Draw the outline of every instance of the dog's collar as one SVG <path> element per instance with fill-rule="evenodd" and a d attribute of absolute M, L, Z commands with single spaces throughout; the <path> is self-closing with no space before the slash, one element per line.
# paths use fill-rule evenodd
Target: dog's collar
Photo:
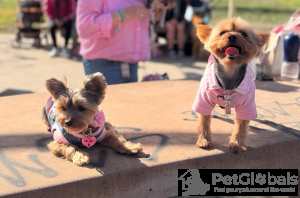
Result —
<path fill-rule="evenodd" d="M 215 68 L 213 62 L 209 62 L 207 68 L 206 66 L 205 74 L 204 74 L 206 77 L 206 83 L 208 84 L 207 89 L 208 90 L 216 89 L 216 90 L 220 89 L 225 90 L 221 88 L 217 81 L 215 73 Z M 246 74 L 243 80 L 240 85 L 236 88 L 235 87 L 234 91 L 244 95 L 248 93 L 250 86 L 250 85 L 253 81 L 254 80 L 250 64 L 248 64 Z"/>
<path fill-rule="evenodd" d="M 101 141 L 105 137 L 107 132 L 105 128 L 105 119 L 104 114 L 102 110 L 99 110 L 92 123 L 84 131 L 77 133 L 79 132 L 66 132 L 68 131 L 57 123 L 60 128 L 62 135 L 66 140 L 68 142 L 73 145 L 75 145 L 79 147 L 85 147 L 89 148 L 93 146 L 97 141 Z"/>
<path fill-rule="evenodd" d="M 86 129 L 79 133 L 80 134 L 84 135 L 86 137 L 91 137 L 93 133 L 97 131 L 99 128 L 99 126 L 95 127 L 94 127 L 91 125 L 89 125 Z"/>
<path fill-rule="evenodd" d="M 226 77 L 222 68 L 223 67 L 217 59 L 217 58 L 213 56 L 213 62 L 215 69 L 215 75 L 218 83 L 221 88 L 225 90 L 231 90 L 235 89 L 240 85 L 244 78 L 246 74 L 247 66 L 248 64 L 246 63 L 240 66 L 236 72 L 236 73 L 233 78 L 230 78 Z"/>
<path fill-rule="evenodd" d="M 86 128 L 88 129 L 86 129 L 79 134 L 81 134 L 87 137 L 91 137 L 92 135 L 92 126 L 90 125 Z"/>
<path fill-rule="evenodd" d="M 75 132 L 77 131 L 72 131 L 69 133 L 83 135 L 87 137 L 93 136 L 92 135 L 92 134 L 98 131 L 99 127 L 100 127 L 104 126 L 105 122 L 105 116 L 103 110 L 99 110 L 95 117 L 94 117 L 93 121 L 90 125 L 89 124 L 87 128 L 82 131 L 78 132 L 79 131 Z"/>
<path fill-rule="evenodd" d="M 68 133 L 60 125 L 57 126 L 61 128 L 60 129 L 62 133 L 62 135 L 69 144 L 75 145 L 79 147 L 85 147 L 89 148 L 92 147 L 98 140 L 98 142 L 102 140 L 105 136 L 107 132 L 104 126 L 103 126 L 96 131 L 93 135 L 89 136 L 78 137 L 77 135 Z"/>

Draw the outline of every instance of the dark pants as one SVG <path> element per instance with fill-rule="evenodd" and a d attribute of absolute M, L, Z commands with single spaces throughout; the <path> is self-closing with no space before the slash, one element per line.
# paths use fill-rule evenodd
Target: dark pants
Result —
<path fill-rule="evenodd" d="M 67 20 L 63 25 L 62 28 L 65 28 L 65 48 L 67 47 L 69 39 L 71 35 L 72 22 L 71 20 Z M 52 40 L 53 42 L 53 46 L 56 47 L 57 47 L 56 38 L 56 30 L 58 27 L 54 24 L 50 29 Z"/>

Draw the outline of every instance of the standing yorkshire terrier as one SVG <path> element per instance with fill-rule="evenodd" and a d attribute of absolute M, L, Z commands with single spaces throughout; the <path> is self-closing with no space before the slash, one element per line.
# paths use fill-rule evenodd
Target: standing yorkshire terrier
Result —
<path fill-rule="evenodd" d="M 224 20 L 220 22 L 213 28 L 206 25 L 199 25 L 197 29 L 197 35 L 204 44 L 206 49 L 211 53 L 212 58 L 207 67 L 204 75 L 201 80 L 197 95 L 193 104 L 193 108 L 199 115 L 198 139 L 196 144 L 198 147 L 205 148 L 212 146 L 210 123 L 211 123 L 211 112 L 216 104 L 225 109 L 226 114 L 231 114 L 231 108 L 235 108 L 236 113 L 235 126 L 229 142 L 230 149 L 235 153 L 246 150 L 245 145 L 246 136 L 249 129 L 249 121 L 257 117 L 255 101 L 255 87 L 254 78 L 249 63 L 259 52 L 261 47 L 268 41 L 269 34 L 256 34 L 247 22 L 240 18 L 233 18 Z"/>
<path fill-rule="evenodd" d="M 95 73 L 86 77 L 83 88 L 72 90 L 66 87 L 65 83 L 53 78 L 46 81 L 46 87 L 51 95 L 43 109 L 43 120 L 53 135 L 54 141 L 48 144 L 49 149 L 57 156 L 63 156 L 77 165 L 88 164 L 90 160 L 89 154 L 81 150 L 77 147 L 84 147 L 91 148 L 96 142 L 100 142 L 105 146 L 113 148 L 121 153 L 134 154 L 142 150 L 142 146 L 140 143 L 134 144 L 125 140 L 122 136 L 118 136 L 113 126 L 109 123 L 105 121 L 105 117 L 103 111 L 98 109 L 98 107 L 104 98 L 107 86 L 105 78 L 101 73 Z"/>

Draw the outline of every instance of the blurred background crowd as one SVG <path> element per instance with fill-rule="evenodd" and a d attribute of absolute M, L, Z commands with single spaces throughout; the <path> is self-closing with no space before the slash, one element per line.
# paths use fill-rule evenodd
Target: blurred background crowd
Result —
<path fill-rule="evenodd" d="M 173 59 L 192 55 L 193 58 L 201 57 L 201 53 L 196 54 L 196 48 L 200 50 L 198 41 L 195 37 L 195 25 L 200 24 L 209 24 L 211 17 L 211 11 L 215 5 L 220 4 L 220 0 L 194 0 L 146 0 L 145 4 L 150 13 L 150 25 L 149 29 L 150 33 L 151 48 L 152 56 L 155 57 L 165 55 Z M 12 31 L 11 28 L 15 25 L 16 39 L 16 43 L 21 44 L 22 36 L 35 39 L 34 46 L 41 47 L 41 41 L 44 37 L 48 39 L 46 36 L 50 35 L 52 48 L 49 54 L 50 57 L 55 57 L 60 54 L 64 57 L 69 58 L 73 55 L 78 55 L 80 43 L 76 29 L 76 18 L 77 0 L 18 0 L 17 3 L 18 10 L 16 16 L 16 25 L 12 24 L 12 19 L 6 18 L 7 22 L 3 21 L 0 27 L 0 31 Z M 65 40 L 64 45 L 60 51 L 56 41 L 56 29 L 60 29 L 61 35 Z M 2 0 L 0 3 L 9 7 L 13 5 L 13 2 L 6 2 Z M 3 5 L 2 9 L 8 11 Z M 194 43 L 194 51 L 191 49 Z M 72 40 L 69 47 L 69 40 Z M 213 2 L 213 6 L 209 4 Z M 9 17 L 15 18 L 13 15 Z M 8 24 L 10 20 L 11 24 Z"/>
<path fill-rule="evenodd" d="M 12 0 L 0 0 L 0 33 L 13 33 L 15 37 L 13 44 L 16 47 L 22 46 L 23 39 L 33 39 L 33 47 L 48 49 L 50 57 L 78 58 L 83 61 L 85 75 L 99 71 L 109 78 L 123 80 L 117 81 L 111 81 L 109 84 L 137 81 L 137 74 L 138 62 L 163 57 L 180 61 L 183 57 L 190 58 L 194 61 L 207 61 L 210 54 L 204 50 L 203 45 L 196 36 L 196 28 L 198 24 L 214 25 L 220 20 L 232 15 L 241 17 L 249 21 L 258 31 L 272 32 L 288 22 L 294 11 L 300 8 L 299 0 L 206 0 L 105 0 Z M 129 46 L 139 38 L 141 42 L 135 46 Z M 63 43 L 57 43 L 58 37 L 63 38 Z M 113 70 L 123 75 L 112 74 Z M 138 33 L 139 28 L 141 28 L 141 33 Z M 148 79 L 156 78 L 152 76 Z"/>
<path fill-rule="evenodd" d="M 219 20 L 227 17 L 228 4 L 228 0 L 149 0 L 147 3 L 148 8 L 155 16 L 150 17 L 155 26 L 151 36 L 152 56 L 158 56 L 167 55 L 171 58 L 186 56 L 191 56 L 194 58 L 207 58 L 205 52 L 196 54 L 196 49 L 199 48 L 198 40 L 193 38 L 194 34 L 194 24 L 202 23 L 214 25 Z M 30 31 L 38 31 L 36 27 L 29 26 L 30 23 L 45 22 L 38 28 L 44 31 L 47 26 L 48 34 L 52 36 L 52 44 L 56 47 L 55 39 L 53 32 L 58 27 L 53 25 L 49 19 L 59 12 L 64 12 L 70 20 L 65 21 L 64 24 L 58 24 L 62 36 L 66 38 L 65 47 L 69 44 L 69 49 L 63 48 L 62 55 L 68 58 L 79 53 L 80 41 L 76 32 L 75 23 L 77 1 L 73 0 L 66 1 L 62 0 L 59 2 L 66 2 L 68 9 L 59 6 L 60 4 L 51 3 L 50 7 L 46 4 L 56 1 L 37 0 L 35 4 L 33 0 L 0 0 L 0 32 L 5 33 L 10 33 L 15 31 L 16 29 L 23 32 Z M 267 1 L 253 0 L 250 3 L 246 0 L 236 0 L 236 15 L 244 18 L 252 23 L 258 29 L 264 31 L 268 31 L 277 26 L 286 23 L 292 13 L 299 8 L 299 4 L 298 0 L 265 0 Z M 36 32 L 40 37 L 34 45 L 38 47 L 40 43 L 39 39 L 43 38 L 44 34 L 40 32 Z M 58 56 L 58 51 L 52 49 L 50 56 Z M 21 40 L 20 34 L 16 33 L 16 42 Z M 30 18 L 28 14 L 23 13 L 31 13 Z M 69 37 L 72 42 L 68 42 Z M 15 9 L 18 8 L 17 14 Z M 36 35 L 28 35 L 33 37 Z M 193 43 L 195 47 L 192 47 Z"/>

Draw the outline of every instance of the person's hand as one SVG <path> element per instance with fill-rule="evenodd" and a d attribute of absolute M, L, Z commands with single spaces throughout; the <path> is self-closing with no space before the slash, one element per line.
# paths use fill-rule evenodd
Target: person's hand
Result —
<path fill-rule="evenodd" d="M 123 9 L 123 13 L 124 13 L 125 20 L 142 20 L 149 19 L 150 15 L 150 14 L 149 10 L 143 7 L 137 6 L 133 6 L 128 8 Z"/>

